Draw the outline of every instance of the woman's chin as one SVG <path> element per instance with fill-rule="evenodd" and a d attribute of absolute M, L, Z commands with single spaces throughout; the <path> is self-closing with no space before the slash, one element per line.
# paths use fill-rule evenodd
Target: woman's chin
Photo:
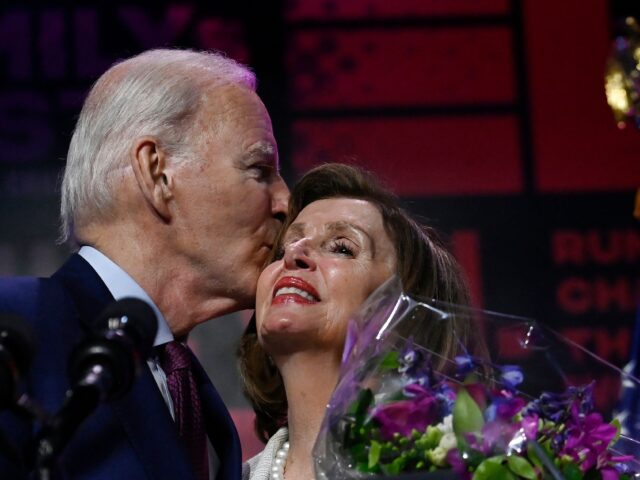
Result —
<path fill-rule="evenodd" d="M 287 317 L 272 317 L 264 320 L 260 327 L 260 334 L 261 338 L 268 338 L 275 335 L 279 335 L 285 333 L 295 330 L 295 322 L 291 318 Z"/>
<path fill-rule="evenodd" d="M 311 347 L 316 334 L 307 326 L 301 322 L 295 322 L 288 318 L 284 318 L 273 321 L 266 322 L 261 326 L 260 333 L 260 342 L 267 353 L 274 355 L 290 354 Z"/>

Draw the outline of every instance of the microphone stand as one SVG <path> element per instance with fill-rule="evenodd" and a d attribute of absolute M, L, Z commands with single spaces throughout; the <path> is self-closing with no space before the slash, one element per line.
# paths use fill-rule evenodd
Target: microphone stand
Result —
<path fill-rule="evenodd" d="M 36 453 L 35 466 L 40 480 L 50 480 L 51 472 L 59 455 L 64 449 L 73 435 L 82 423 L 100 404 L 110 389 L 113 379 L 108 370 L 101 365 L 93 365 L 82 382 L 73 389 L 67 392 L 67 397 L 58 413 L 49 420 L 43 427 L 36 440 Z"/>
<path fill-rule="evenodd" d="M 48 421 L 49 415 L 39 404 L 34 401 L 25 393 L 20 396 L 9 408 L 19 418 L 28 421 L 30 424 L 37 420 L 41 425 Z M 10 442 L 6 435 L 0 431 L 0 449 L 9 461 L 14 463 L 19 469 L 22 475 L 28 474 L 28 461 L 23 454 L 14 444 Z"/>

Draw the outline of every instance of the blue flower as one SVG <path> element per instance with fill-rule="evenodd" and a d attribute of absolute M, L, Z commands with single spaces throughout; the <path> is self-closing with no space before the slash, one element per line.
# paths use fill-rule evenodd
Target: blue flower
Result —
<path fill-rule="evenodd" d="M 469 355 L 460 355 L 453 358 L 457 367 L 456 374 L 461 378 L 467 377 L 466 376 L 475 370 L 477 366 L 475 359 Z"/>
<path fill-rule="evenodd" d="M 511 391 L 515 390 L 516 386 L 522 383 L 524 379 L 524 376 L 519 366 L 511 365 L 500 366 L 501 373 L 501 377 L 504 387 Z"/>

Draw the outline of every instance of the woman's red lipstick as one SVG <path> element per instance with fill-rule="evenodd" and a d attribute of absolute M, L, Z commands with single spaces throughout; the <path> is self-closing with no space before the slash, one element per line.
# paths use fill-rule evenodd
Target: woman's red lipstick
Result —
<path fill-rule="evenodd" d="M 306 304 L 310 304 L 317 303 L 320 299 L 319 295 L 315 288 L 301 278 L 288 276 L 280 279 L 275 285 L 273 291 L 274 298 L 273 296 L 272 304 L 283 304 L 292 302 Z M 291 289 L 284 292 L 277 293 L 283 289 Z"/>

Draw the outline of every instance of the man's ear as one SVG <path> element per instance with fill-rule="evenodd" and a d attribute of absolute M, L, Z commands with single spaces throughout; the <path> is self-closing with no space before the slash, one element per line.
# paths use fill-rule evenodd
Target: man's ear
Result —
<path fill-rule="evenodd" d="M 149 204 L 162 219 L 167 222 L 171 219 L 171 212 L 168 205 L 173 197 L 173 176 L 167 169 L 167 160 L 165 152 L 161 149 L 156 138 L 148 136 L 138 139 L 135 144 L 131 156 L 131 163 L 136 180 L 141 191 Z"/>

